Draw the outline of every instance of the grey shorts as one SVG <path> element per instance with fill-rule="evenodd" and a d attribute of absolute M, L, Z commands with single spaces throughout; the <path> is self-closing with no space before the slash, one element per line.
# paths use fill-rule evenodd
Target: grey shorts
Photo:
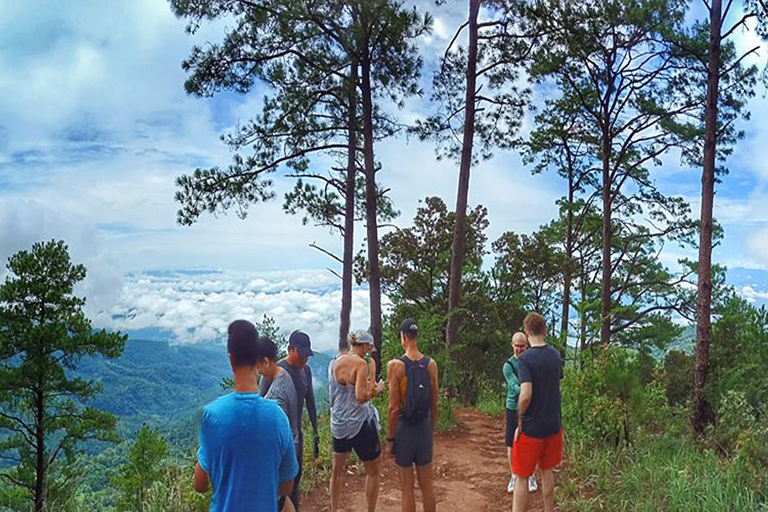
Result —
<path fill-rule="evenodd" d="M 415 464 L 418 466 L 424 466 L 431 463 L 433 456 L 433 437 L 432 422 L 429 417 L 416 424 L 408 424 L 400 420 L 397 425 L 394 443 L 394 448 L 396 464 L 401 467 L 409 467 Z"/>

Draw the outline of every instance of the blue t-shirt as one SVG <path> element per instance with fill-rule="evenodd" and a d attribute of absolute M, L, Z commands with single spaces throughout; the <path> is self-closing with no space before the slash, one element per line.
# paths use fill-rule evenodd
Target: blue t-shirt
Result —
<path fill-rule="evenodd" d="M 277 512 L 277 495 L 280 482 L 293 481 L 299 470 L 288 419 L 276 402 L 262 398 L 259 394 L 230 393 L 207 405 L 204 409 L 199 436 L 198 462 L 210 478 L 212 489 L 210 512 Z"/>

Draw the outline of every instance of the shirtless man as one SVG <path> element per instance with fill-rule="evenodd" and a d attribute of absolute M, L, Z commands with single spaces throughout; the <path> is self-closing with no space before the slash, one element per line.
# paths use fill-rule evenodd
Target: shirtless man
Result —
<path fill-rule="evenodd" d="M 421 353 L 417 348 L 418 326 L 414 320 L 406 319 L 400 326 L 401 341 L 405 354 L 389 362 L 387 368 L 389 385 L 388 432 L 388 453 L 393 454 L 400 471 L 402 494 L 402 512 L 415 512 L 414 479 L 413 467 L 416 466 L 416 474 L 422 494 L 424 512 L 436 512 L 436 502 L 432 471 L 434 429 L 438 416 L 438 368 L 435 362 Z"/>
<path fill-rule="evenodd" d="M 383 381 L 375 382 L 375 367 L 365 361 L 365 356 L 372 351 L 373 339 L 367 331 L 358 331 L 349 334 L 349 349 L 332 360 L 329 367 L 330 406 L 331 410 L 331 431 L 333 438 L 333 462 L 330 482 L 331 512 L 337 512 L 345 467 L 349 454 L 353 450 L 364 464 L 367 475 L 366 482 L 366 497 L 368 512 L 375 512 L 379 487 L 379 477 L 381 446 L 379 438 L 380 425 L 378 413 L 371 400 L 383 392 L 385 386 Z"/>

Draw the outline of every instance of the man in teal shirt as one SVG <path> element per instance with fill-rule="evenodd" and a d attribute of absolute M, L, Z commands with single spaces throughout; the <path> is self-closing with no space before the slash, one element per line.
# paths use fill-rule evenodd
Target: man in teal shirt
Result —
<path fill-rule="evenodd" d="M 513 448 L 514 433 L 517 426 L 517 409 L 520 390 L 520 384 L 518 376 L 518 358 L 528 347 L 528 341 L 526 335 L 521 332 L 516 332 L 513 336 L 511 342 L 513 354 L 503 365 L 503 371 L 507 386 L 506 409 L 506 430 L 505 443 L 507 447 L 507 454 L 511 477 L 507 489 L 507 493 L 512 493 L 515 485 L 515 476 L 512 469 L 513 455 Z M 534 493 L 537 489 L 535 478 L 529 478 L 529 491 Z"/>

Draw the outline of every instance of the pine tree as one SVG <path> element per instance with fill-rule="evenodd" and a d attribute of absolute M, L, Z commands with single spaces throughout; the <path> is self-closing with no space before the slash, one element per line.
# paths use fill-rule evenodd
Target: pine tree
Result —
<path fill-rule="evenodd" d="M 128 459 L 118 470 L 112 481 L 119 492 L 117 504 L 119 510 L 127 512 L 144 512 L 148 493 L 153 483 L 162 480 L 165 461 L 168 454 L 168 447 L 166 441 L 158 430 L 150 428 L 147 424 L 143 425 L 131 447 Z"/>
<path fill-rule="evenodd" d="M 85 278 L 86 270 L 83 265 L 73 264 L 63 241 L 36 242 L 30 251 L 23 250 L 10 257 L 7 266 L 10 274 L 0 288 L 0 457 L 4 463 L 0 478 L 25 490 L 33 503 L 35 512 L 45 511 L 47 494 L 54 492 L 58 484 L 47 479 L 57 464 L 71 464 L 83 449 L 83 443 L 90 440 L 116 441 L 116 418 L 108 413 L 86 405 L 101 389 L 101 383 L 81 379 L 72 375 L 81 357 L 99 355 L 114 359 L 122 354 L 126 336 L 94 329 L 82 310 L 85 300 L 72 294 L 74 286 Z"/>

